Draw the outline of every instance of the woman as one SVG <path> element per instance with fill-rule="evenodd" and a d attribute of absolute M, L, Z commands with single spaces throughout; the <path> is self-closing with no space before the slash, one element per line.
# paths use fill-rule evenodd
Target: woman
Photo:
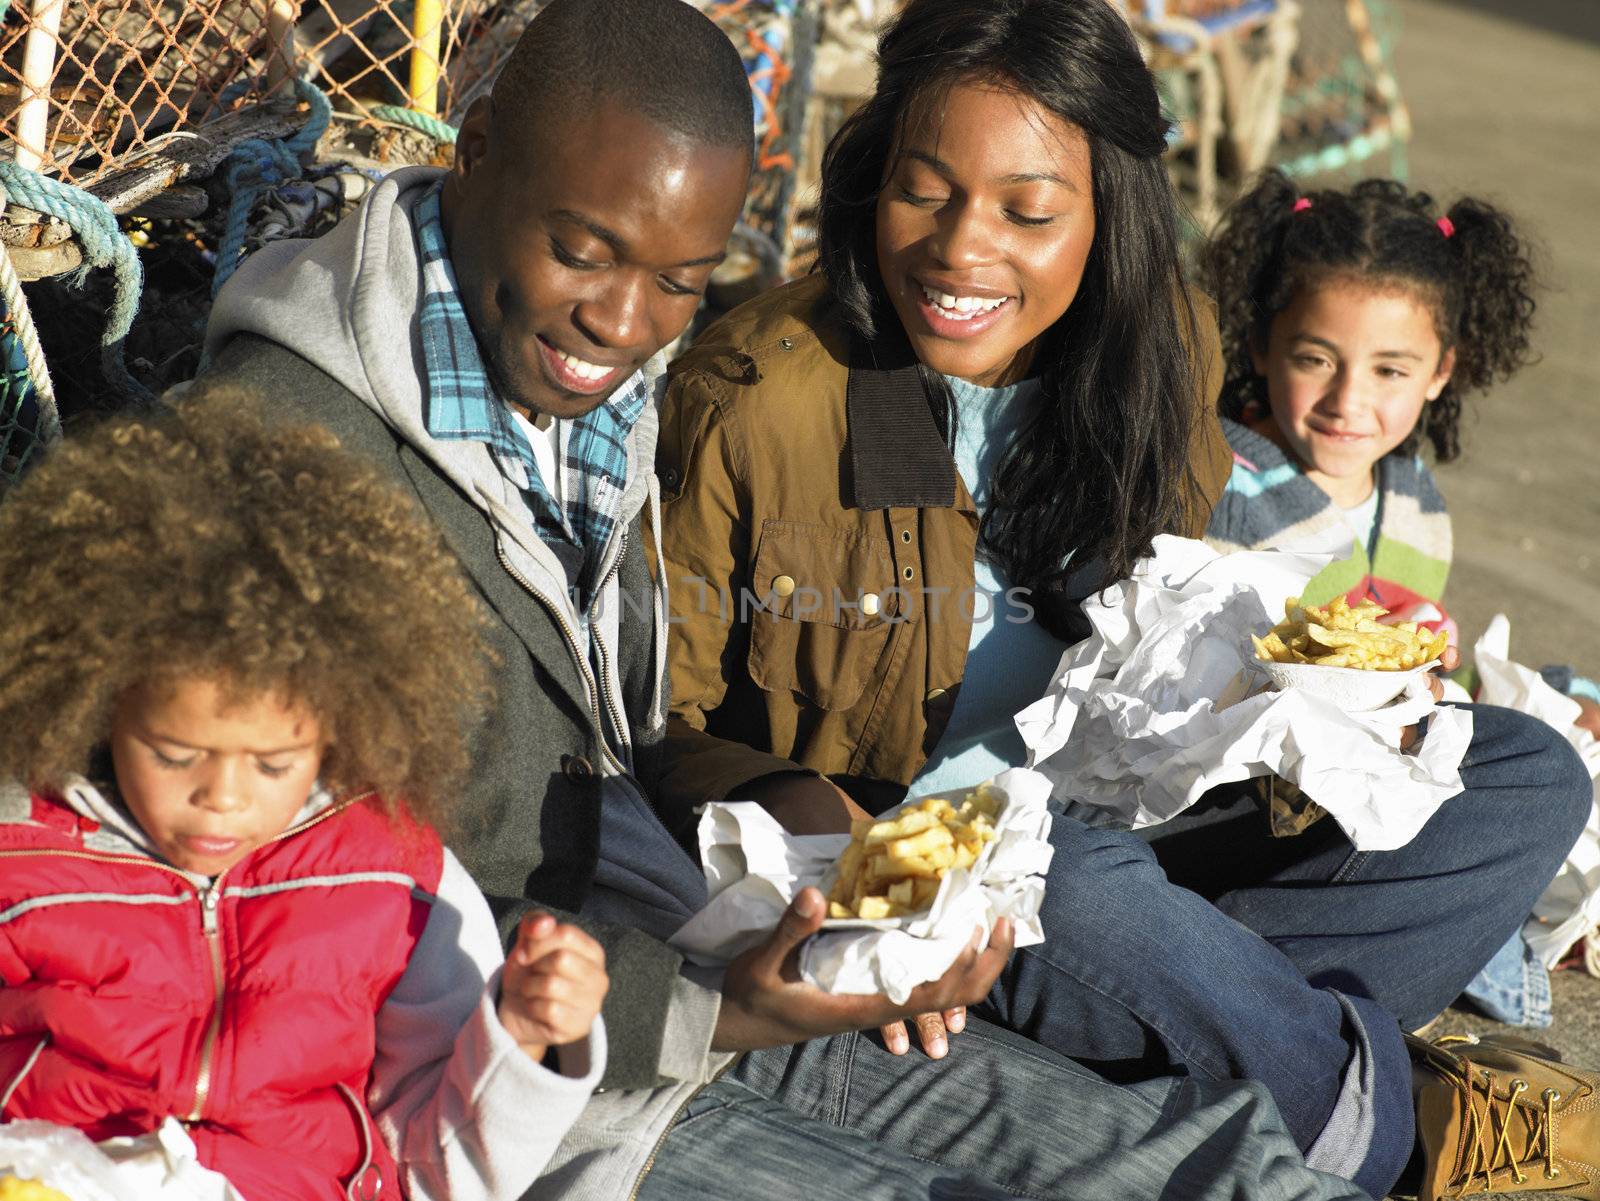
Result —
<path fill-rule="evenodd" d="M 1166 124 L 1134 40 L 1105 0 L 913 0 L 881 39 L 878 93 L 836 136 L 824 160 L 819 273 L 734 310 L 675 364 L 662 422 L 663 545 L 674 609 L 673 704 L 662 806 L 687 834 L 695 803 L 728 797 L 760 801 L 793 830 L 829 830 L 914 792 L 971 785 L 1023 758 L 1011 715 L 1041 694 L 1081 618 L 1076 602 L 1127 571 L 1164 530 L 1198 536 L 1230 466 L 1215 418 L 1217 335 L 1208 309 L 1197 316 L 1178 265 L 1175 204 L 1161 160 Z M 1478 820 L 1476 845 L 1421 838 L 1403 853 L 1356 857 L 1340 837 L 1306 837 L 1266 869 L 1253 859 L 1208 900 L 1172 885 L 1143 840 L 1057 817 L 1045 915 L 1047 942 L 1014 954 L 985 1004 L 999 1022 L 1072 1056 L 1130 1069 L 1258 1079 L 1268 1085 L 1309 1162 L 1383 1195 L 1412 1152 L 1411 1069 L 1396 1019 L 1378 1002 L 1438 1012 L 1514 928 L 1582 823 L 1587 782 L 1559 741 L 1528 726 L 1494 724 L 1461 802 L 1504 815 L 1515 784 L 1539 783 L 1539 805 L 1557 834 L 1490 837 Z M 1442 928 L 1469 872 L 1475 908 L 1471 938 Z M 919 1020 L 924 1047 L 943 1054 L 946 1021 Z"/>

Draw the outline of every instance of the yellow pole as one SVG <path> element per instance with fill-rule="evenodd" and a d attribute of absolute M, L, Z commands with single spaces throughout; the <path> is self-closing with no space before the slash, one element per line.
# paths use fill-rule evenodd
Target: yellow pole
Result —
<path fill-rule="evenodd" d="M 432 116 L 438 116 L 438 88 L 441 60 L 441 40 L 444 6 L 444 0 L 415 0 L 409 78 L 409 106 L 416 111 Z"/>

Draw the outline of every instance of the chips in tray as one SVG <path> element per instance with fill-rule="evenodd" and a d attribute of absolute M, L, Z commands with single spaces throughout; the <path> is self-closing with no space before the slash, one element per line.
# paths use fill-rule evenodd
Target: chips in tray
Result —
<path fill-rule="evenodd" d="M 1257 656 L 1262 661 L 1352 668 L 1376 671 L 1400 671 L 1412 669 L 1439 657 L 1449 641 L 1446 634 L 1419 629 L 1414 621 L 1385 626 L 1378 620 L 1389 611 L 1366 599 L 1352 608 L 1341 595 L 1325 606 L 1302 606 L 1298 597 L 1290 597 L 1285 604 L 1286 617 L 1264 638 L 1252 636 Z"/>
<path fill-rule="evenodd" d="M 994 823 L 1003 795 L 985 787 L 967 795 L 958 809 L 944 798 L 931 797 L 904 807 L 892 818 L 877 820 L 864 819 L 853 822 L 852 839 L 837 863 L 837 879 L 829 893 L 829 918 L 875 920 L 908 916 L 929 909 L 948 870 L 972 867 L 985 845 L 996 837 Z"/>

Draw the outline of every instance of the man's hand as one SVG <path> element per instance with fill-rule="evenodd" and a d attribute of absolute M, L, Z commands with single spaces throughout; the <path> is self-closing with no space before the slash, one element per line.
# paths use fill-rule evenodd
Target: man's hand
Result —
<path fill-rule="evenodd" d="M 871 819 L 871 815 L 827 778 L 798 773 L 782 773 L 758 779 L 740 791 L 741 798 L 756 801 L 793 834 L 849 833 L 852 819 Z M 960 1006 L 945 1011 L 916 1014 L 915 1024 L 922 1047 L 931 1058 L 941 1058 L 948 1052 L 948 1036 L 964 1029 L 966 1007 Z M 904 1054 L 911 1048 L 905 1021 L 897 1020 L 883 1025 L 880 1032 L 886 1047 L 894 1054 Z"/>
<path fill-rule="evenodd" d="M 948 1037 L 964 1030 L 966 1014 L 965 1006 L 949 1010 L 916 1015 L 913 1023 L 922 1049 L 930 1058 L 941 1059 L 948 1053 Z M 903 1055 L 909 1051 L 910 1043 L 905 1021 L 895 1021 L 882 1027 L 880 1031 L 886 1047 L 894 1055 Z"/>
<path fill-rule="evenodd" d="M 1009 920 L 1000 919 L 984 948 L 979 930 L 942 978 L 916 987 L 904 1005 L 896 1005 L 883 996 L 832 995 L 803 982 L 798 971 L 798 947 L 820 928 L 827 907 L 816 888 L 806 888 L 795 898 L 768 939 L 735 959 L 725 973 L 722 1008 L 712 1048 L 733 1052 L 789 1044 L 848 1031 L 889 1027 L 920 1015 L 953 1013 L 984 999 L 1013 950 L 1013 931 Z"/>
<path fill-rule="evenodd" d="M 588 1036 L 609 987 L 602 945 L 575 926 L 561 923 L 547 913 L 530 912 L 521 919 L 516 943 L 509 954 L 503 971 L 497 1012 L 501 1022 L 530 1058 L 541 1063 L 549 1047 L 576 1043 Z"/>

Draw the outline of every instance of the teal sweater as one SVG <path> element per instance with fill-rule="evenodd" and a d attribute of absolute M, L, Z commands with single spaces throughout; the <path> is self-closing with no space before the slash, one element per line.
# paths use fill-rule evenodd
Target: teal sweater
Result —
<path fill-rule="evenodd" d="M 1353 602 L 1368 597 L 1395 613 L 1424 601 L 1440 609 L 1452 555 L 1451 521 L 1429 470 L 1419 457 L 1391 453 L 1376 464 L 1379 506 L 1371 537 L 1364 547 L 1338 541 L 1346 527 L 1342 512 L 1282 448 L 1240 423 L 1222 417 L 1222 426 L 1234 455 L 1232 474 L 1210 520 L 1205 540 L 1224 552 L 1272 547 L 1350 549 L 1351 554 L 1317 577 L 1318 587 L 1304 599 L 1321 604 L 1343 593 Z"/>

